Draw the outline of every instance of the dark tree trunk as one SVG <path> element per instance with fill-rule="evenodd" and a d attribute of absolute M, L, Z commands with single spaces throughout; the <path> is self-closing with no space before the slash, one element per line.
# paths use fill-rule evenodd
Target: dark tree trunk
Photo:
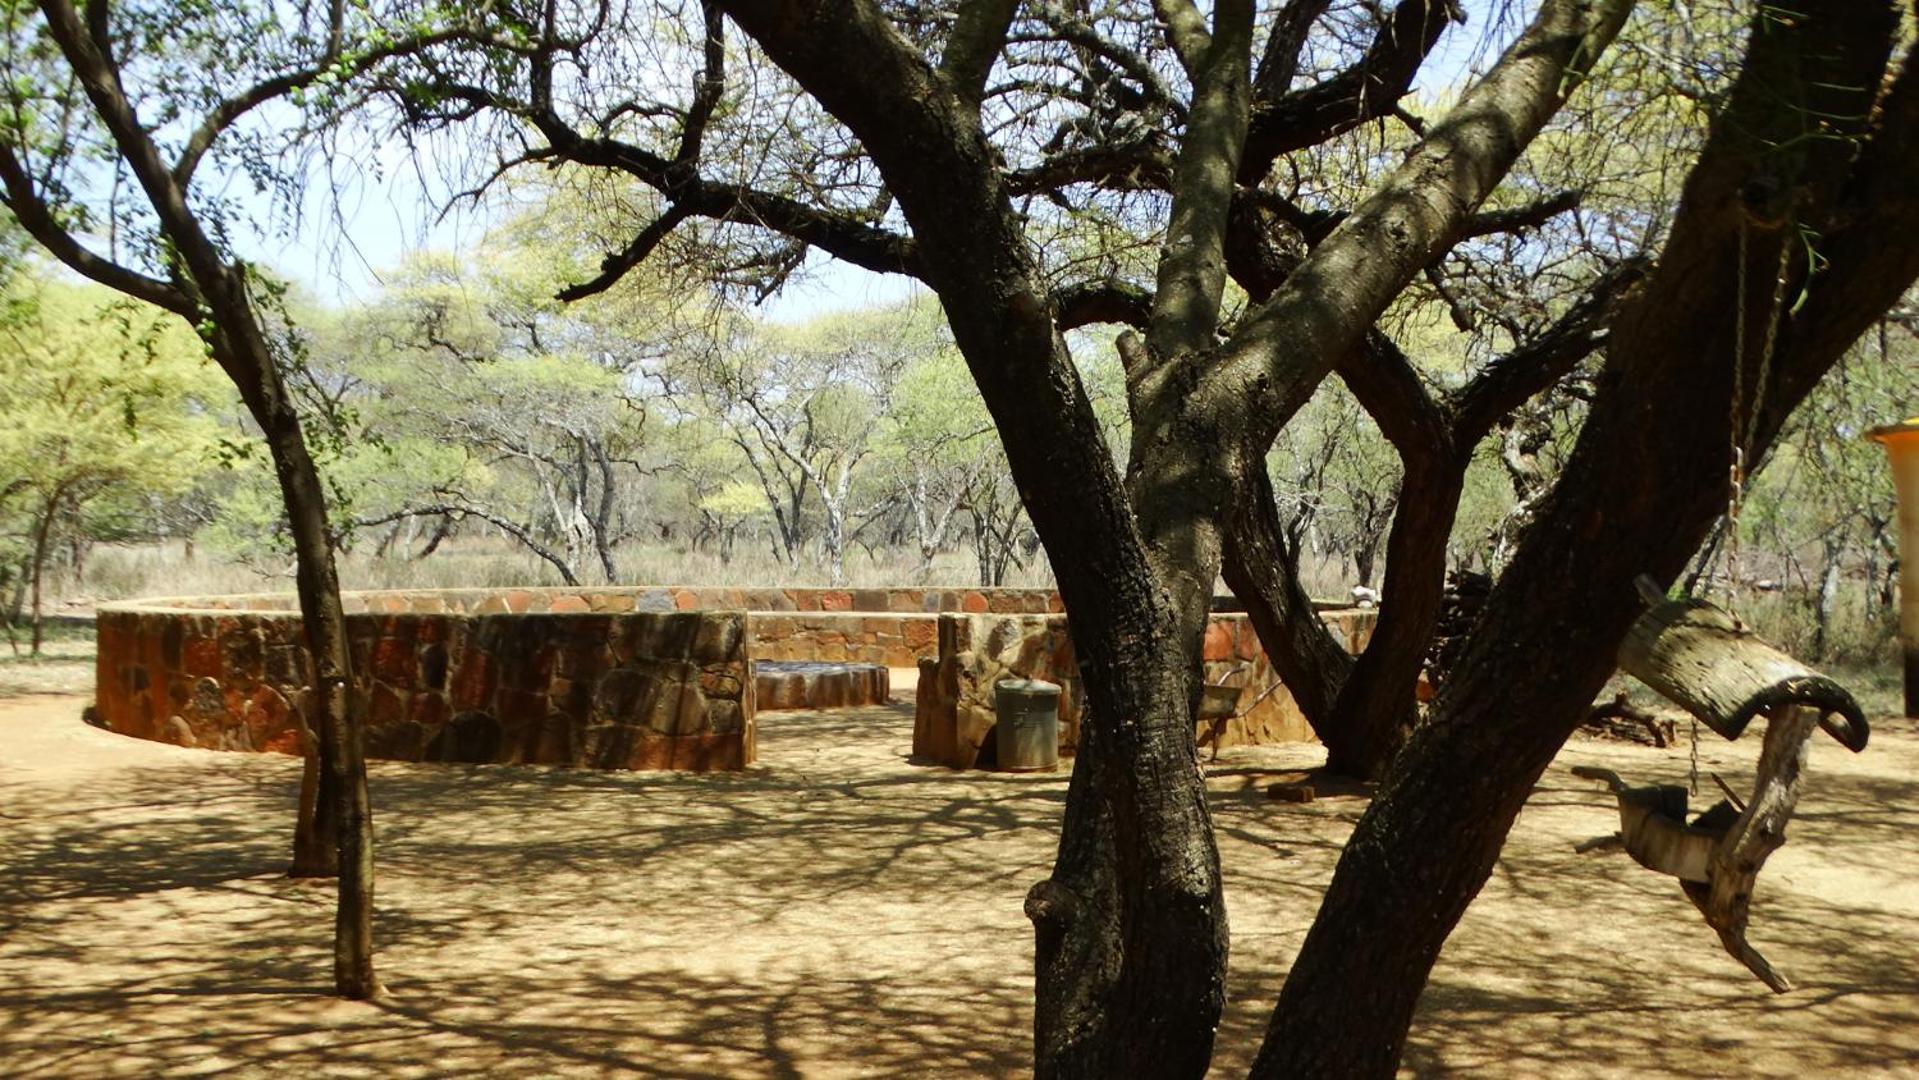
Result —
<path fill-rule="evenodd" d="M 1354 832 L 1280 996 L 1254 1076 L 1393 1076 L 1415 1006 L 1445 939 L 1491 872 L 1505 836 L 1534 783 L 1578 724 L 1611 671 L 1616 648 L 1641 609 L 1632 579 L 1644 572 L 1665 583 L 1679 573 L 1724 505 L 1733 328 L 1738 231 L 1752 229 L 1750 260 L 1738 278 L 1755 282 L 1747 340 L 1760 341 L 1780 245 L 1799 243 L 1790 215 L 1751 205 L 1753 175 L 1777 176 L 1800 226 L 1821 237 L 1822 273 L 1803 306 L 1783 317 L 1766 400 L 1758 404 L 1753 457 L 1770 444 L 1784 418 L 1859 334 L 1919 276 L 1919 245 L 1887 245 L 1882 238 L 1919 225 L 1919 200 L 1903 189 L 1918 153 L 1919 85 L 1907 70 L 1879 113 L 1882 132 L 1855 158 L 1812 149 L 1798 126 L 1840 116 L 1859 134 L 1883 75 L 1895 27 L 1890 7 L 1849 5 L 1811 10 L 1793 20 L 1760 17 L 1728 109 L 1692 174 L 1655 281 L 1616 318 L 1602 387 L 1564 475 L 1488 600 L 1455 674 L 1442 686 L 1431 719 L 1414 734 Z M 1793 254 L 1792 284 L 1805 284 L 1806 262 Z M 1756 386 L 1756 358 L 1749 358 L 1744 386 Z"/>
<path fill-rule="evenodd" d="M 1370 643 L 1353 666 L 1332 709 L 1326 725 L 1338 734 L 1338 745 L 1329 744 L 1329 769 L 1368 780 L 1382 777 L 1417 722 L 1417 685 L 1438 617 L 1443 596 L 1447 544 L 1464 481 L 1464 463 L 1453 458 L 1414 458 L 1409 460 L 1402 499 L 1391 530 L 1379 614 Z"/>
<path fill-rule="evenodd" d="M 171 280 L 163 283 L 121 270 L 108 274 L 108 283 L 166 307 L 203 331 L 214 358 L 233 382 L 267 442 L 276 470 L 295 547 L 297 592 L 310 654 L 313 695 L 309 723 L 318 720 L 321 755 L 317 797 L 329 799 L 339 824 L 340 886 L 335 938 L 335 987 L 344 997 L 369 998 L 378 991 L 371 964 L 372 844 L 358 720 L 349 706 L 350 665 L 322 483 L 307 449 L 296 406 L 283 381 L 249 290 L 244 263 L 226 260 L 189 200 L 190 160 L 169 165 L 126 96 L 113 53 L 107 6 L 88 5 L 85 21 L 69 0 L 47 0 L 41 6 L 50 33 L 150 205 L 169 250 Z M 9 195 L 36 220 L 37 236 L 74 259 L 70 245 L 50 231 L 44 209 L 11 168 L 5 179 Z M 81 269 L 99 272 L 99 263 L 80 259 Z M 310 825 L 304 815 L 295 830 Z M 296 852 L 311 848 L 296 842 Z"/>
<path fill-rule="evenodd" d="M 432 555 L 447 538 L 451 530 L 451 519 L 449 515 L 442 514 L 438 516 L 438 520 L 434 530 L 427 542 L 415 556 L 415 560 L 422 560 Z"/>
<path fill-rule="evenodd" d="M 1223 577 L 1243 606 L 1276 672 L 1334 760 L 1354 757 L 1358 747 L 1348 745 L 1344 732 L 1330 722 L 1334 704 L 1354 667 L 1352 655 L 1327 631 L 1299 582 L 1296 560 L 1282 531 L 1270 479 L 1264 466 L 1247 470 L 1224 531 Z"/>
<path fill-rule="evenodd" d="M 342 996 L 364 1000 L 380 993 L 372 962 L 373 849 L 371 816 L 359 719 L 356 712 L 345 623 L 327 521 L 323 485 L 306 445 L 300 421 L 248 307 L 216 309 L 215 355 L 236 379 L 251 378 L 240 388 L 268 444 L 278 475 L 296 555 L 296 586 L 311 663 L 312 702 L 307 722 L 317 735 L 317 784 L 302 783 L 302 796 L 313 789 L 312 818 L 302 817 L 295 830 L 296 870 L 323 869 L 298 863 L 328 849 L 326 834 L 332 831 L 339 883 L 334 950 L 335 986 Z M 244 286 L 234 270 L 225 300 L 244 304 Z"/>
<path fill-rule="evenodd" d="M 43 643 L 43 581 L 46 561 L 51 547 L 52 527 L 64 496 L 64 488 L 56 488 L 47 497 L 35 521 L 28 577 L 31 595 L 30 628 L 30 656 L 37 658 L 41 655 Z"/>

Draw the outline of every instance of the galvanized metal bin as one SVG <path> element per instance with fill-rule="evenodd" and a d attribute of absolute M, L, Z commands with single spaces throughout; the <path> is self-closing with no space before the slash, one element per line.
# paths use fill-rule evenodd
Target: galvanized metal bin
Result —
<path fill-rule="evenodd" d="M 998 768 L 1009 771 L 1053 770 L 1058 765 L 1058 714 L 1061 686 L 1040 680 L 1014 679 L 995 683 L 996 745 Z"/>

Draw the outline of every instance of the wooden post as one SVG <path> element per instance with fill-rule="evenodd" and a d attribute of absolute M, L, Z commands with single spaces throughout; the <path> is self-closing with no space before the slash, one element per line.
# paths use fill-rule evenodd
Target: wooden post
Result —
<path fill-rule="evenodd" d="M 1770 854 L 1785 843 L 1785 829 L 1799 797 L 1808 753 L 1808 738 L 1820 719 L 1816 709 L 1791 706 L 1780 709 L 1768 722 L 1753 795 L 1744 811 L 1714 849 L 1707 884 L 1682 880 L 1682 887 L 1715 930 L 1726 950 L 1777 993 L 1792 989 L 1791 981 L 1745 940 L 1751 898 L 1758 874 Z"/>

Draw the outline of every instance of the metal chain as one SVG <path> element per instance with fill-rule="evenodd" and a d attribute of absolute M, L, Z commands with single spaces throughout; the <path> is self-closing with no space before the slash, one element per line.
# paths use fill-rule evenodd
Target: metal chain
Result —
<path fill-rule="evenodd" d="M 1743 214 L 1739 221 L 1736 303 L 1735 345 L 1732 366 L 1732 390 L 1729 421 L 1729 445 L 1728 505 L 1726 515 L 1726 606 L 1736 631 L 1746 629 L 1738 610 L 1738 590 L 1741 562 L 1739 528 L 1749 451 L 1756 440 L 1760 409 L 1768 386 L 1776 343 L 1780 310 L 1784 302 L 1793 245 L 1783 241 L 1765 316 L 1765 326 L 1753 397 L 1755 407 L 1748 413 L 1745 407 L 1744 366 L 1746 347 L 1749 229 Z"/>
<path fill-rule="evenodd" d="M 1744 628 L 1738 613 L 1738 576 L 1740 568 L 1739 522 L 1742 505 L 1745 460 L 1744 359 L 1746 352 L 1748 227 L 1743 213 L 1739 218 L 1736 293 L 1735 345 L 1732 358 L 1732 391 L 1730 400 L 1728 498 L 1726 517 L 1726 593 L 1727 609 L 1736 629 Z M 1695 724 L 1693 789 L 1697 790 L 1696 764 L 1697 742 Z"/>
<path fill-rule="evenodd" d="M 1766 323 L 1754 394 L 1755 408 L 1748 414 L 1746 431 L 1743 436 L 1743 447 L 1748 453 L 1756 441 L 1760 410 L 1767 392 L 1780 320 L 1779 315 L 1784 302 L 1793 247 L 1789 239 L 1781 244 L 1769 306 L 1766 315 Z"/>
<path fill-rule="evenodd" d="M 1696 797 L 1699 793 L 1699 777 L 1700 773 L 1699 760 L 1699 725 L 1696 717 L 1691 722 L 1689 785 L 1690 794 Z"/>

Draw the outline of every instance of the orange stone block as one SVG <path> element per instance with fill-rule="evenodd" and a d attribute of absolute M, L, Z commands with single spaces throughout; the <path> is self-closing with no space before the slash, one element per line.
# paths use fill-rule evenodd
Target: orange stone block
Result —
<path fill-rule="evenodd" d="M 373 675 L 383 681 L 398 684 L 410 683 L 415 677 L 415 658 L 410 643 L 397 638 L 388 637 L 380 640 L 373 649 L 370 664 Z"/>
<path fill-rule="evenodd" d="M 1254 661 L 1260 659 L 1263 653 L 1257 632 L 1249 620 L 1238 622 L 1237 629 L 1237 656 L 1243 660 Z"/>
<path fill-rule="evenodd" d="M 819 594 L 819 609 L 826 611 L 849 611 L 853 609 L 853 598 L 850 592 L 842 591 L 824 591 Z"/>
<path fill-rule="evenodd" d="M 586 598 L 576 595 L 563 595 L 554 598 L 548 606 L 548 613 L 584 613 L 590 611 L 590 606 Z"/>
<path fill-rule="evenodd" d="M 967 592 L 961 599 L 961 610 L 967 613 L 981 614 L 988 612 L 990 606 L 986 597 L 978 592 Z"/>
<path fill-rule="evenodd" d="M 1235 644 L 1233 627 L 1224 621 L 1214 620 L 1208 623 L 1204 636 L 1203 659 L 1207 661 L 1227 661 L 1235 658 Z"/>
<path fill-rule="evenodd" d="M 915 650 L 923 650 L 932 649 L 936 643 L 938 626 L 936 620 L 929 618 L 905 619 L 901 621 L 902 636 L 907 646 Z"/>
<path fill-rule="evenodd" d="M 184 648 L 183 665 L 188 675 L 197 676 L 218 677 L 220 670 L 220 651 L 218 641 L 212 638 L 199 637 L 189 640 Z"/>

